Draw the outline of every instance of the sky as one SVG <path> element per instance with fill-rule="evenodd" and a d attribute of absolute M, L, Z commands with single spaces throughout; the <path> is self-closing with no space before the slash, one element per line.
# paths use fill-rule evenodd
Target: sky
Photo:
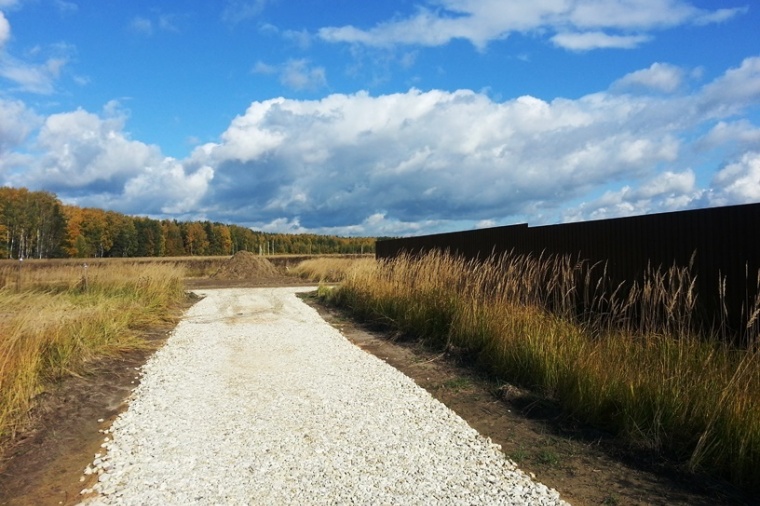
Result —
<path fill-rule="evenodd" d="M 162 219 L 219 221 L 271 232 L 306 232 L 352 236 L 409 236 L 523 223 L 531 226 L 738 204 L 760 202 L 760 3 L 749 0 L 393 0 L 366 2 L 341 0 L 0 0 L 0 185 L 54 192 L 64 203 Z"/>

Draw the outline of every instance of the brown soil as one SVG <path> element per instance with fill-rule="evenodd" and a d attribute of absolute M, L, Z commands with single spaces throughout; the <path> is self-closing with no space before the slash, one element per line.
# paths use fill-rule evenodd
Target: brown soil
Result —
<path fill-rule="evenodd" d="M 403 372 L 460 415 L 482 434 L 494 440 L 522 469 L 535 475 L 538 480 L 556 489 L 573 505 L 685 505 L 750 504 L 754 503 L 721 482 L 704 478 L 695 479 L 678 473 L 673 466 L 637 455 L 623 448 L 610 436 L 562 419 L 553 405 L 517 388 L 505 387 L 479 375 L 460 363 L 462 358 L 429 350 L 418 344 L 393 339 L 389 333 L 365 328 L 337 310 L 323 307 L 308 296 L 304 299 L 316 307 L 327 321 L 339 329 L 349 340 Z M 82 471 L 99 451 L 104 437 L 101 433 L 124 408 L 126 399 L 139 380 L 136 369 L 147 360 L 150 352 L 134 352 L 120 358 L 98 362 L 86 376 L 70 378 L 40 397 L 29 426 L 8 449 L 0 468 L 0 505 L 74 505 L 81 499 L 79 492 L 90 484 L 81 481 Z M 220 278 L 188 280 L 188 288 L 304 285 L 302 280 L 274 275 L 265 277 L 224 280 Z M 146 338 L 161 344 L 171 330 L 171 326 L 145 329 Z"/>
<path fill-rule="evenodd" d="M 222 280 L 242 280 L 274 277 L 280 274 L 276 267 L 267 259 L 246 251 L 240 251 L 234 255 L 231 259 L 224 263 L 211 278 Z"/>
<path fill-rule="evenodd" d="M 215 272 L 210 276 L 186 279 L 185 284 L 188 289 L 219 288 L 267 287 L 278 286 L 309 286 L 313 283 L 285 274 L 289 268 L 288 259 L 278 259 L 279 267 L 268 259 L 245 251 L 240 251 L 228 260 L 223 261 Z"/>

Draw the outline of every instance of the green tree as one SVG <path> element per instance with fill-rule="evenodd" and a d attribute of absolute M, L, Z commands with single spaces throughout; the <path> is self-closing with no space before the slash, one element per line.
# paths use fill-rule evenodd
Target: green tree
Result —
<path fill-rule="evenodd" d="M 113 238 L 111 237 L 106 212 L 101 209 L 95 208 L 84 208 L 82 211 L 82 220 L 80 225 L 82 234 L 85 238 L 88 246 L 87 253 L 87 257 L 104 257 L 106 252 L 110 250 L 113 244 Z"/>
<path fill-rule="evenodd" d="M 176 220 L 163 220 L 162 223 L 163 234 L 165 239 L 165 256 L 182 256 L 188 254 L 185 248 L 180 225 L 178 224 Z"/>
<path fill-rule="evenodd" d="M 160 222 L 146 217 L 147 218 L 134 218 L 134 223 L 137 233 L 137 242 L 138 242 L 136 254 L 142 257 L 156 257 L 163 256 L 165 251 L 165 240 L 163 234 L 163 230 Z"/>
<path fill-rule="evenodd" d="M 132 257 L 136 255 L 138 248 L 138 241 L 137 230 L 135 226 L 133 218 L 116 212 L 109 211 L 106 214 L 108 224 L 109 234 L 113 239 L 111 247 L 106 256 L 117 257 Z"/>
<path fill-rule="evenodd" d="M 44 258 L 63 255 L 62 250 L 66 221 L 62 205 L 55 195 L 48 192 L 31 192 L 24 188 L 17 189 L 4 187 L 0 189 L 0 236 L 3 240 L 2 256 L 21 258 Z"/>

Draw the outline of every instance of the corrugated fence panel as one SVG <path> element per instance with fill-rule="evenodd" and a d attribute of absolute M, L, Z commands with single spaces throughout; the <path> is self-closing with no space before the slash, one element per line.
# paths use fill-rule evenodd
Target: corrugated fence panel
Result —
<path fill-rule="evenodd" d="M 698 297 L 706 319 L 717 323 L 724 318 L 719 296 L 721 279 L 725 279 L 725 300 L 728 311 L 728 323 L 738 331 L 742 316 L 750 311 L 757 295 L 758 270 L 760 266 L 760 204 L 742 205 L 585 222 L 533 227 L 523 224 L 470 231 L 377 241 L 377 258 L 391 258 L 402 253 L 418 254 L 435 249 L 471 258 L 485 258 L 494 253 L 571 255 L 592 262 L 605 262 L 613 282 L 640 280 L 649 265 L 666 269 L 674 265 L 687 267 L 692 256 L 696 252 L 692 274 L 697 276 Z"/>

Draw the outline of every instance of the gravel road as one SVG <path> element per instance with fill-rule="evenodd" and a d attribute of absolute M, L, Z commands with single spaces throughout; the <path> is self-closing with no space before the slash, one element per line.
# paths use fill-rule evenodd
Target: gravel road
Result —
<path fill-rule="evenodd" d="M 103 451 L 84 472 L 100 475 L 84 504 L 126 505 L 223 504 L 228 505 L 381 504 L 412 505 L 449 504 L 564 505 L 557 492 L 529 479 L 492 444 L 411 380 L 382 361 L 352 345 L 311 308 L 296 297 L 296 293 L 314 288 L 281 288 L 198 290 L 204 299 L 191 308 L 168 341 L 143 367 L 140 385 L 134 392 L 128 409 L 111 425 Z"/>

